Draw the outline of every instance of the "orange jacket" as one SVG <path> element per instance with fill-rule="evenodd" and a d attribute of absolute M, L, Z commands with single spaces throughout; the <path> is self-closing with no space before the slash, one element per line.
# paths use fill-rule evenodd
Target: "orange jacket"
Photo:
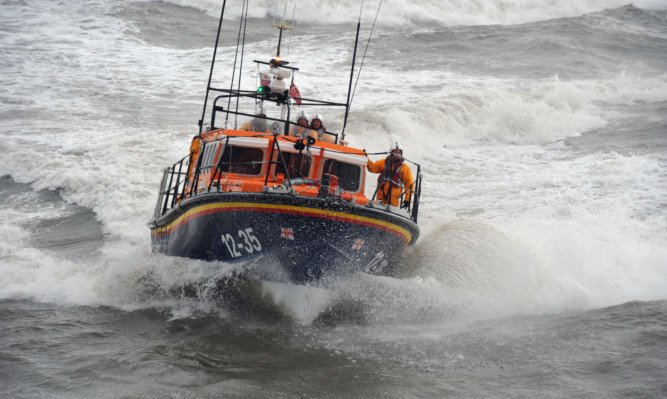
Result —
<path fill-rule="evenodd" d="M 414 180 L 413 179 L 411 171 L 408 165 L 402 162 L 398 169 L 394 174 L 398 179 L 394 180 L 400 180 L 399 185 L 395 182 L 384 181 L 380 181 L 377 195 L 377 199 L 383 201 L 385 204 L 390 203 L 392 206 L 399 207 L 399 198 L 404 191 L 406 191 L 404 201 L 409 201 L 412 194 Z M 387 158 L 373 162 L 369 159 L 367 163 L 367 169 L 373 173 L 381 173 L 381 176 L 385 176 L 385 167 L 387 163 Z M 388 201 L 388 196 L 392 197 L 390 201 Z M 391 175 L 389 177 L 391 180 Z"/>
<path fill-rule="evenodd" d="M 311 135 L 313 131 L 308 127 L 305 126 L 295 125 L 290 128 L 290 136 L 293 136 L 302 138 L 306 138 Z"/>
<path fill-rule="evenodd" d="M 325 133 L 326 131 L 323 127 L 318 130 L 311 129 L 309 136 L 314 138 L 314 139 L 330 143 L 334 143 L 336 138 L 332 135 Z"/>

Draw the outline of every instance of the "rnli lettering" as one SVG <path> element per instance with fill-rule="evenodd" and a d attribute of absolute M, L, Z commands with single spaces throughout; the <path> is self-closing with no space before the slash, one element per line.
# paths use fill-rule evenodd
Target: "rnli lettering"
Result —
<path fill-rule="evenodd" d="M 252 227 L 244 229 L 238 230 L 237 235 L 239 240 L 238 244 L 234 235 L 228 233 L 221 235 L 221 239 L 227 248 L 232 259 L 243 256 L 243 250 L 248 254 L 252 254 L 256 252 L 260 252 L 262 249 L 261 241 L 254 235 Z"/>

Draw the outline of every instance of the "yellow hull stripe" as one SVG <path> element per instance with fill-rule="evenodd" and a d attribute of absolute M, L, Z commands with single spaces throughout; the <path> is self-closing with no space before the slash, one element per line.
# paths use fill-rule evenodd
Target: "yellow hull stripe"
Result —
<path fill-rule="evenodd" d="M 253 203 L 231 202 L 229 203 L 217 203 L 198 206 L 188 211 L 173 221 L 169 225 L 152 230 L 153 235 L 163 235 L 179 227 L 190 220 L 208 214 L 229 211 L 247 211 L 277 213 L 291 214 L 321 218 L 368 226 L 378 228 L 396 235 L 400 237 L 407 245 L 411 240 L 411 233 L 407 230 L 392 223 L 387 222 L 372 218 L 327 210 L 317 209 L 305 207 L 286 205 Z"/>

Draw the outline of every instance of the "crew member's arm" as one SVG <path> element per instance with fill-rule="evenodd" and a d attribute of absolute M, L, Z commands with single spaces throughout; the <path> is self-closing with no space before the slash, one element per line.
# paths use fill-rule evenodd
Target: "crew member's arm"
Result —
<path fill-rule="evenodd" d="M 413 186 L 414 182 L 413 177 L 410 169 L 408 165 L 404 163 L 401 168 L 400 173 L 401 171 L 401 178 L 405 187 L 406 193 L 404 197 L 404 201 L 410 201 L 413 189 L 415 188 Z"/>
<path fill-rule="evenodd" d="M 368 171 L 372 173 L 378 173 L 382 172 L 384 168 L 385 160 L 383 159 L 373 162 L 369 159 L 368 158 L 367 167 Z"/>

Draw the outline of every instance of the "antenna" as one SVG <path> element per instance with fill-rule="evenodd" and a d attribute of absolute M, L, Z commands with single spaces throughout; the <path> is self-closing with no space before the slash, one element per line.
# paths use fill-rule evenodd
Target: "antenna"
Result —
<path fill-rule="evenodd" d="M 287 25 L 284 19 L 283 19 L 281 23 L 282 24 L 272 24 L 272 27 L 278 28 L 280 32 L 279 33 L 278 44 L 276 56 L 275 60 L 279 63 L 280 63 L 280 58 L 281 44 L 283 32 L 283 30 L 288 30 L 292 31 L 294 28 L 291 26 L 287 26 Z"/>
<path fill-rule="evenodd" d="M 278 0 L 276 0 L 273 15 L 272 26 L 275 25 L 276 21 L 277 12 L 278 4 Z M 271 44 L 269 43 L 267 43 L 267 53 L 268 51 L 269 53 Z"/>
<path fill-rule="evenodd" d="M 382 4 L 382 0 L 380 0 L 375 18 L 373 23 L 362 59 L 355 83 L 351 98 L 349 98 L 348 103 L 348 107 L 350 107 L 356 93 L 356 90 L 360 75 L 363 68 L 364 63 L 369 45 L 371 40 L 380 10 Z M 361 17 L 361 11 L 360 13 L 360 19 Z M 344 128 L 343 130 L 343 136 L 344 134 Z M 362 4 L 363 7 L 363 1 Z M 356 46 L 355 49 L 356 52 Z M 347 120 L 347 114 L 346 117 Z"/>
<path fill-rule="evenodd" d="M 292 21 L 291 23 L 293 29 L 295 25 L 295 17 L 296 5 L 296 1 L 294 4 L 292 19 Z M 291 42 L 293 34 L 293 30 L 291 30 L 290 33 L 288 47 L 288 55 L 291 48 Z"/>
<path fill-rule="evenodd" d="M 272 23 L 275 24 L 275 19 L 277 14 L 278 0 L 276 0 L 275 6 L 274 8 L 273 19 Z"/>

